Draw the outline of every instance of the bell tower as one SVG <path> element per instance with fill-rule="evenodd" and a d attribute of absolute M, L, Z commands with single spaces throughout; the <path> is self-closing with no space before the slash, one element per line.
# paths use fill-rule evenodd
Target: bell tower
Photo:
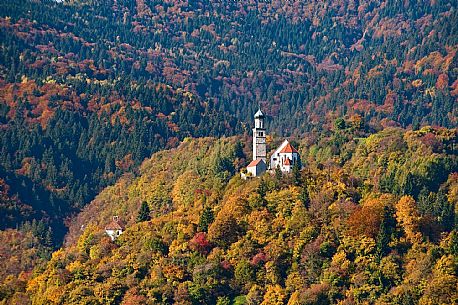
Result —
<path fill-rule="evenodd" d="M 256 113 L 254 117 L 255 121 L 255 126 L 253 129 L 253 160 L 262 159 L 266 164 L 266 155 L 267 157 L 266 148 L 266 137 L 265 120 L 265 116 L 263 112 L 259 109 Z"/>

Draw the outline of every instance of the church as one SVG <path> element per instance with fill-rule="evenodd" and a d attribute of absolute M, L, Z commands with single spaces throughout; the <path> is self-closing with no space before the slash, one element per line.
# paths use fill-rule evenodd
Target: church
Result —
<path fill-rule="evenodd" d="M 274 171 L 273 170 L 278 169 L 285 173 L 290 173 L 295 165 L 300 166 L 301 162 L 299 152 L 286 140 L 274 151 L 270 158 L 269 164 L 267 164 L 267 153 L 265 121 L 266 117 L 260 109 L 255 113 L 254 118 L 255 124 L 253 130 L 253 160 L 247 167 L 247 175 L 242 174 L 242 178 L 246 178 L 247 176 L 256 177 L 261 175 L 268 170 Z"/>

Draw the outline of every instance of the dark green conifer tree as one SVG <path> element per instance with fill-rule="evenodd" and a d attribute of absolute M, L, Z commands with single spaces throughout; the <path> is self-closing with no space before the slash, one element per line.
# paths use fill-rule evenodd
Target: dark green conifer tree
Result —
<path fill-rule="evenodd" d="M 310 206 L 310 200 L 308 191 L 307 186 L 308 185 L 304 185 L 300 194 L 300 199 L 305 208 L 308 209 Z"/>
<path fill-rule="evenodd" d="M 137 222 L 149 221 L 151 218 L 150 213 L 150 209 L 148 203 L 145 201 L 143 201 L 139 210 L 137 218 Z"/>
<path fill-rule="evenodd" d="M 200 217 L 198 227 L 199 225 L 199 230 L 203 232 L 207 232 L 208 230 L 209 225 L 214 221 L 214 215 L 213 210 L 209 207 L 208 206 L 204 208 L 204 209 L 201 216 Z"/>
<path fill-rule="evenodd" d="M 298 162 L 296 162 L 293 167 L 292 171 L 293 181 L 294 185 L 297 186 L 301 185 L 302 181 L 301 173 L 300 170 L 300 166 Z"/>

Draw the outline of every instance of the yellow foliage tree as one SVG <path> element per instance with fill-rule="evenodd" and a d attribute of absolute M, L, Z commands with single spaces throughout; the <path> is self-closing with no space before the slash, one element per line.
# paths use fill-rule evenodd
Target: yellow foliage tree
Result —
<path fill-rule="evenodd" d="M 283 305 L 285 300 L 285 293 L 283 288 L 279 285 L 269 285 L 264 296 L 263 303 L 262 301 L 261 305 Z"/>
<path fill-rule="evenodd" d="M 438 304 L 442 305 L 451 304 L 457 304 L 458 300 L 458 288 L 457 265 L 456 258 L 451 255 L 443 255 L 436 263 L 433 269 L 433 277 L 429 283 L 425 288 L 424 294 L 418 304 L 425 305 L 429 305 Z"/>
<path fill-rule="evenodd" d="M 176 181 L 172 190 L 172 198 L 175 206 L 182 207 L 186 208 L 192 206 L 193 202 L 194 202 L 195 192 L 198 187 L 200 179 L 198 175 L 192 171 L 187 171 L 178 177 Z"/>
<path fill-rule="evenodd" d="M 420 214 L 416 208 L 416 203 L 414 199 L 410 196 L 404 196 L 395 204 L 396 214 L 396 219 L 403 229 L 405 233 L 406 239 L 412 243 L 420 243 L 422 239 L 422 236 L 419 230 L 419 226 L 421 218 Z"/>

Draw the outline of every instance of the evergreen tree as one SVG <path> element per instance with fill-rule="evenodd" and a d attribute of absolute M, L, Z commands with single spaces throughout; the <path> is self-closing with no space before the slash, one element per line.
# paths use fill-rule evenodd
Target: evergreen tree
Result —
<path fill-rule="evenodd" d="M 263 200 L 264 200 L 268 190 L 267 182 L 263 179 L 261 179 L 261 180 L 258 187 L 257 188 L 257 192 Z"/>
<path fill-rule="evenodd" d="M 340 130 L 342 130 L 346 128 L 346 123 L 344 119 L 342 118 L 337 118 L 334 123 L 334 125 L 335 129 Z"/>
<path fill-rule="evenodd" d="M 207 232 L 208 230 L 209 225 L 214 221 L 214 215 L 213 210 L 209 207 L 208 206 L 204 208 L 204 209 L 201 216 L 200 217 L 198 227 L 199 225 L 199 230 L 203 232 Z"/>
<path fill-rule="evenodd" d="M 378 234 L 376 238 L 376 251 L 377 259 L 380 261 L 382 257 L 388 254 L 389 248 L 389 243 L 392 237 L 393 231 L 396 226 L 396 223 L 393 217 L 393 211 L 389 207 L 385 206 L 384 209 L 382 221 L 381 221 Z"/>
<path fill-rule="evenodd" d="M 306 209 L 309 209 L 310 205 L 310 200 L 308 191 L 307 186 L 308 185 L 304 185 L 302 188 L 300 195 L 300 199 L 303 205 Z"/>
<path fill-rule="evenodd" d="M 53 246 L 53 238 L 52 229 L 49 227 L 47 231 L 45 236 L 44 237 L 43 244 L 47 247 L 52 248 Z"/>
<path fill-rule="evenodd" d="M 455 213 L 454 206 L 448 202 L 447 198 L 446 193 L 443 189 L 440 189 L 437 194 L 436 199 L 434 203 L 434 208 L 436 216 L 443 229 L 447 231 L 451 231 L 455 226 Z"/>
<path fill-rule="evenodd" d="M 300 166 L 298 162 L 296 162 L 293 167 L 292 172 L 293 182 L 295 186 L 297 186 L 301 185 L 302 181 L 301 173 L 300 168 Z"/>
<path fill-rule="evenodd" d="M 401 194 L 406 195 L 411 195 L 415 197 L 416 193 L 416 178 L 413 174 L 409 172 L 405 178 L 403 185 L 402 184 Z"/>
<path fill-rule="evenodd" d="M 244 152 L 243 149 L 243 145 L 241 141 L 237 141 L 237 142 L 234 148 L 233 155 L 234 158 L 244 159 L 246 157 Z"/>
<path fill-rule="evenodd" d="M 150 209 L 148 203 L 145 201 L 143 201 L 139 210 L 137 218 L 137 222 L 149 221 L 151 218 L 150 213 Z"/>

